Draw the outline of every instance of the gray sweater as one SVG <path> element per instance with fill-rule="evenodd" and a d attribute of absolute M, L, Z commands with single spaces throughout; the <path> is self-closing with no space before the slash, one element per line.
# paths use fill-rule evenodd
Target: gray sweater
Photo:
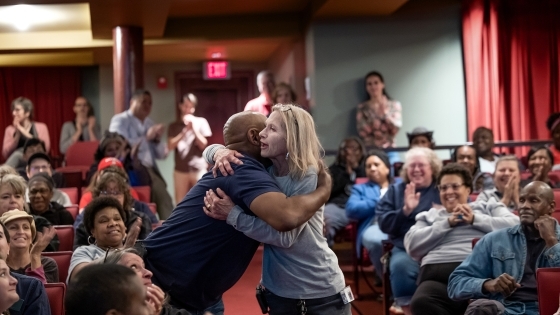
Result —
<path fill-rule="evenodd" d="M 337 257 L 329 247 L 323 234 L 323 207 L 305 224 L 289 232 L 278 232 L 259 218 L 245 214 L 237 205 L 230 213 L 227 219 L 227 223 L 251 238 L 264 243 L 262 283 L 271 293 L 282 297 L 296 299 L 310 299 L 328 297 L 341 291 L 345 286 L 344 276 L 338 265 Z M 273 175 L 271 166 L 269 171 L 276 181 L 283 192 L 288 196 L 299 195 L 309 193 L 316 189 L 317 181 L 317 175 L 316 170 L 308 170 L 304 178 L 300 180 L 295 180 L 288 176 L 278 177 Z"/>
<path fill-rule="evenodd" d="M 67 150 L 73 143 L 71 137 L 76 133 L 76 129 L 74 121 L 68 121 L 63 124 L 60 137 L 60 143 L 59 147 L 60 151 L 64 154 Z M 89 133 L 88 129 L 87 124 L 82 126 L 82 137 L 83 141 L 90 141 Z M 94 133 L 98 140 L 100 138 L 100 127 L 96 124 L 94 128 Z"/>
<path fill-rule="evenodd" d="M 439 209 L 433 208 L 426 212 L 419 213 L 416 217 L 416 223 L 405 235 L 404 244 L 407 252 L 415 261 L 420 261 L 421 265 L 457 262 L 462 262 L 472 251 L 472 239 L 481 237 L 488 233 L 499 229 L 506 228 L 519 224 L 519 218 L 510 212 L 504 204 L 492 200 L 488 202 L 477 202 L 469 204 L 474 214 L 473 224 L 460 224 L 451 228 L 447 219 L 452 215 L 445 209 Z"/>

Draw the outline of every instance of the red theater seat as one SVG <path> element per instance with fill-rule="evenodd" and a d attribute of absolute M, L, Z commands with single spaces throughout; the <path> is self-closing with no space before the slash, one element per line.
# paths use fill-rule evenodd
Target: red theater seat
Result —
<path fill-rule="evenodd" d="M 43 252 L 41 256 L 49 257 L 55 260 L 57 264 L 59 273 L 59 282 L 66 282 L 68 275 L 69 268 L 73 251 L 58 251 L 56 252 Z"/>
<path fill-rule="evenodd" d="M 137 192 L 139 200 L 138 198 L 138 200 L 146 203 L 150 203 L 151 201 L 151 187 L 149 186 L 134 186 L 133 189 Z"/>
<path fill-rule="evenodd" d="M 64 208 L 71 213 L 74 219 L 74 221 L 79 213 L 79 206 L 77 204 L 73 204 L 73 205 Z"/>
<path fill-rule="evenodd" d="M 64 188 L 57 188 L 61 191 L 66 193 L 69 197 L 72 204 L 78 204 L 79 202 L 79 192 L 77 187 L 68 187 Z"/>
<path fill-rule="evenodd" d="M 65 283 L 45 283 L 45 288 L 49 301 L 51 313 L 53 315 L 65 315 L 64 303 L 66 287 Z"/>
<path fill-rule="evenodd" d="M 55 225 L 54 227 L 56 230 L 60 243 L 59 247 L 59 251 L 72 251 L 73 249 L 74 233 L 74 229 L 72 225 Z"/>
<path fill-rule="evenodd" d="M 538 268 L 536 273 L 539 311 L 540 314 L 554 314 L 558 310 L 559 304 L 560 286 L 557 284 L 560 283 L 560 268 Z"/>
<path fill-rule="evenodd" d="M 79 141 L 81 142 L 76 142 L 69 147 L 66 153 L 65 158 L 66 166 L 85 166 L 89 167 L 94 161 L 94 155 L 99 145 L 99 141 Z"/>

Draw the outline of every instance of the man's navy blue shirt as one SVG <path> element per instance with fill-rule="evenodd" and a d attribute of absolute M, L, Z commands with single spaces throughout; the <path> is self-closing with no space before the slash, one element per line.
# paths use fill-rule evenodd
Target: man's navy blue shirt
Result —
<path fill-rule="evenodd" d="M 143 241 L 147 252 L 145 257 L 146 267 L 154 273 L 154 282 L 170 295 L 173 303 L 182 308 L 203 310 L 217 303 L 221 298 L 222 294 L 236 283 L 246 270 L 259 244 L 223 221 L 210 218 L 203 211 L 206 190 L 220 188 L 239 206 L 248 214 L 255 215 L 248 209 L 253 200 L 260 195 L 270 192 L 281 192 L 279 187 L 260 162 L 246 156 L 241 159 L 244 165 L 232 165 L 235 172 L 233 176 L 213 178 L 211 171 L 204 175 L 177 206 L 167 220 Z"/>

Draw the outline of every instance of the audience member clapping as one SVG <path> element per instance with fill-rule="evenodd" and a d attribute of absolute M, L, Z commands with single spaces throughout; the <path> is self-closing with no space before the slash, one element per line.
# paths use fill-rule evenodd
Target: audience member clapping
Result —
<path fill-rule="evenodd" d="M 404 182 L 392 185 L 376 207 L 376 211 L 378 215 L 378 223 L 381 231 L 388 234 L 391 241 L 394 245 L 390 260 L 390 269 L 391 285 L 396 305 L 401 306 L 406 315 L 410 313 L 409 305 L 416 288 L 416 282 L 419 270 L 419 264 L 406 253 L 404 246 L 404 236 L 415 223 L 416 215 L 437 206 L 441 203 L 436 184 L 436 179 L 442 169 L 442 162 L 433 151 L 427 148 L 416 147 L 409 150 L 405 156 L 405 162 L 401 174 Z"/>
<path fill-rule="evenodd" d="M 135 315 L 155 315 L 157 314 L 147 301 L 147 292 L 144 286 L 133 270 L 124 266 L 116 265 L 108 265 L 95 264 L 84 267 L 80 274 L 72 278 L 69 284 L 64 303 L 66 311 L 66 315 L 106 315 L 110 314 Z"/>
<path fill-rule="evenodd" d="M 53 174 L 50 157 L 43 152 L 39 152 L 34 154 L 29 158 L 27 168 L 26 170 L 27 174 L 27 178 L 30 179 L 35 175 L 39 173 L 46 173 L 51 180 L 53 185 L 51 201 L 56 202 L 61 205 L 65 207 L 73 205 L 68 195 L 64 192 L 56 188 L 54 182 L 52 178 Z M 29 203 L 29 197 L 26 194 L 26 199 Z"/>
<path fill-rule="evenodd" d="M 55 190 L 52 178 L 46 173 L 39 173 L 32 176 L 28 183 L 29 187 L 29 212 L 34 215 L 41 216 L 48 220 L 50 222 L 55 225 L 71 225 L 74 223 L 74 219 L 70 212 L 64 208 L 65 207 L 55 201 L 51 201 Z"/>
<path fill-rule="evenodd" d="M 462 314 L 467 306 L 467 301 L 457 302 L 450 300 L 447 294 L 447 286 L 449 275 L 472 251 L 472 239 L 481 237 L 495 230 L 510 227 L 519 223 L 519 218 L 508 210 L 504 204 L 493 201 L 467 204 L 467 200 L 472 190 L 472 179 L 471 172 L 463 166 L 455 163 L 444 166 L 438 178 L 437 183 L 443 208 L 435 207 L 428 211 L 419 213 L 416 217 L 416 224 L 412 226 L 405 236 L 404 243 L 407 253 L 415 260 L 421 262 L 421 266 L 418 278 L 418 287 L 411 300 L 411 310 L 414 315 L 430 314 L 447 315 Z"/>
<path fill-rule="evenodd" d="M 488 202 L 491 199 L 497 202 L 499 201 L 506 205 L 512 212 L 516 209 L 519 202 L 520 180 L 520 176 L 518 160 L 515 156 L 510 155 L 508 156 L 503 156 L 496 160 L 496 170 L 493 177 L 495 188 L 483 191 L 477 197 L 476 201 Z"/>
<path fill-rule="evenodd" d="M 142 218 L 136 218 L 129 230 L 125 225 L 126 220 L 130 217 L 123 207 L 121 202 L 115 198 L 111 197 L 100 197 L 95 199 L 88 205 L 84 211 L 84 221 L 82 224 L 87 234 L 87 242 L 89 245 L 80 246 L 74 250 L 71 260 L 69 271 L 68 282 L 83 268 L 94 260 L 104 256 L 109 249 L 122 249 L 126 247 L 132 247 L 137 240 L 142 222 Z"/>
<path fill-rule="evenodd" d="M 59 282 L 59 274 L 57 264 L 52 258 L 42 256 L 41 253 L 45 249 L 56 234 L 56 230 L 52 226 L 44 228 L 42 232 L 36 230 L 34 221 L 32 216 L 21 210 L 11 210 L 6 212 L 0 217 L 0 221 L 6 228 L 9 234 L 11 241 L 9 254 L 6 261 L 12 272 L 37 278 L 44 283 L 50 283 Z"/>
<path fill-rule="evenodd" d="M 433 131 L 429 131 L 424 127 L 416 127 L 409 133 L 407 133 L 407 137 L 409 142 L 409 148 L 416 147 L 422 147 L 432 149 L 435 147 L 435 141 L 433 137 Z"/>
<path fill-rule="evenodd" d="M 345 207 L 351 192 L 352 187 L 357 177 L 366 177 L 364 167 L 365 147 L 359 138 L 353 137 L 349 137 L 341 142 L 335 162 L 329 168 L 332 178 L 332 188 L 329 200 L 325 206 L 324 216 L 326 235 L 330 247 L 334 245 L 334 238 L 337 232 L 348 224 L 348 219 L 345 211 Z"/>
<path fill-rule="evenodd" d="M 478 127 L 473 134 L 473 146 L 475 147 L 479 161 L 480 171 L 486 173 L 494 173 L 495 169 L 496 162 L 499 157 L 500 156 L 493 152 L 494 146 L 494 135 L 492 130 L 488 128 L 484 127 Z"/>
<path fill-rule="evenodd" d="M 523 187 L 529 183 L 533 181 L 540 181 L 544 182 L 548 184 L 553 188 L 560 188 L 560 182 L 556 177 L 554 181 L 549 177 L 549 173 L 551 170 L 554 157 L 551 151 L 547 147 L 543 146 L 537 146 L 531 148 L 527 154 L 528 168 L 529 172 L 532 173 L 530 177 L 521 181 L 521 187 Z"/>
<path fill-rule="evenodd" d="M 380 230 L 375 216 L 376 212 L 376 207 L 380 199 L 384 196 L 393 180 L 390 171 L 389 159 L 386 153 L 381 150 L 371 150 L 368 154 L 365 160 L 365 169 L 368 179 L 367 183 L 356 185 L 353 186 L 351 194 L 346 204 L 346 213 L 348 218 L 358 221 L 358 230 L 356 242 L 356 250 L 359 258 L 361 255 L 361 247 L 362 243 L 367 250 L 372 263 L 375 267 L 375 271 L 377 276 L 376 281 L 379 284 L 382 277 L 382 265 L 380 260 L 382 255 L 382 240 L 386 240 L 388 236 Z"/>
<path fill-rule="evenodd" d="M 474 147 L 468 145 L 464 145 L 459 147 L 455 149 L 451 156 L 452 161 L 462 165 L 470 171 L 473 178 L 473 192 L 479 193 L 484 190 L 488 190 L 494 188 L 494 183 L 493 179 L 492 174 L 488 173 L 484 173 L 480 171 L 480 167 L 476 153 Z"/>
<path fill-rule="evenodd" d="M 553 155 L 553 169 L 555 169 L 554 166 L 560 164 L 560 112 L 557 112 L 550 115 L 546 122 L 546 125 L 550 133 L 551 138 L 553 143 L 549 148 Z"/>
<path fill-rule="evenodd" d="M 65 154 L 69 147 L 73 144 L 80 141 L 97 141 L 100 137 L 100 129 L 98 123 L 97 125 L 92 105 L 89 102 L 85 97 L 81 96 L 75 100 L 73 110 L 76 116 L 74 120 L 65 122 L 62 127 L 60 138 L 60 153 Z"/>

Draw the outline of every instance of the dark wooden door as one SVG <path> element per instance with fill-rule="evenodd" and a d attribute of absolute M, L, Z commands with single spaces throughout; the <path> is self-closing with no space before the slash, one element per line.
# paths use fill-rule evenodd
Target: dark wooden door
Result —
<path fill-rule="evenodd" d="M 209 144 L 218 143 L 223 144 L 223 127 L 228 118 L 232 115 L 243 110 L 247 102 L 254 97 L 254 73 L 251 71 L 233 71 L 230 80 L 211 81 L 202 79 L 202 71 L 198 72 L 179 72 L 175 74 L 176 94 L 176 102 L 180 104 L 183 94 L 192 93 L 198 98 L 198 105 L 194 115 L 207 118 L 213 134 L 209 139 Z M 175 115 L 179 119 L 181 113 L 177 110 Z"/>

